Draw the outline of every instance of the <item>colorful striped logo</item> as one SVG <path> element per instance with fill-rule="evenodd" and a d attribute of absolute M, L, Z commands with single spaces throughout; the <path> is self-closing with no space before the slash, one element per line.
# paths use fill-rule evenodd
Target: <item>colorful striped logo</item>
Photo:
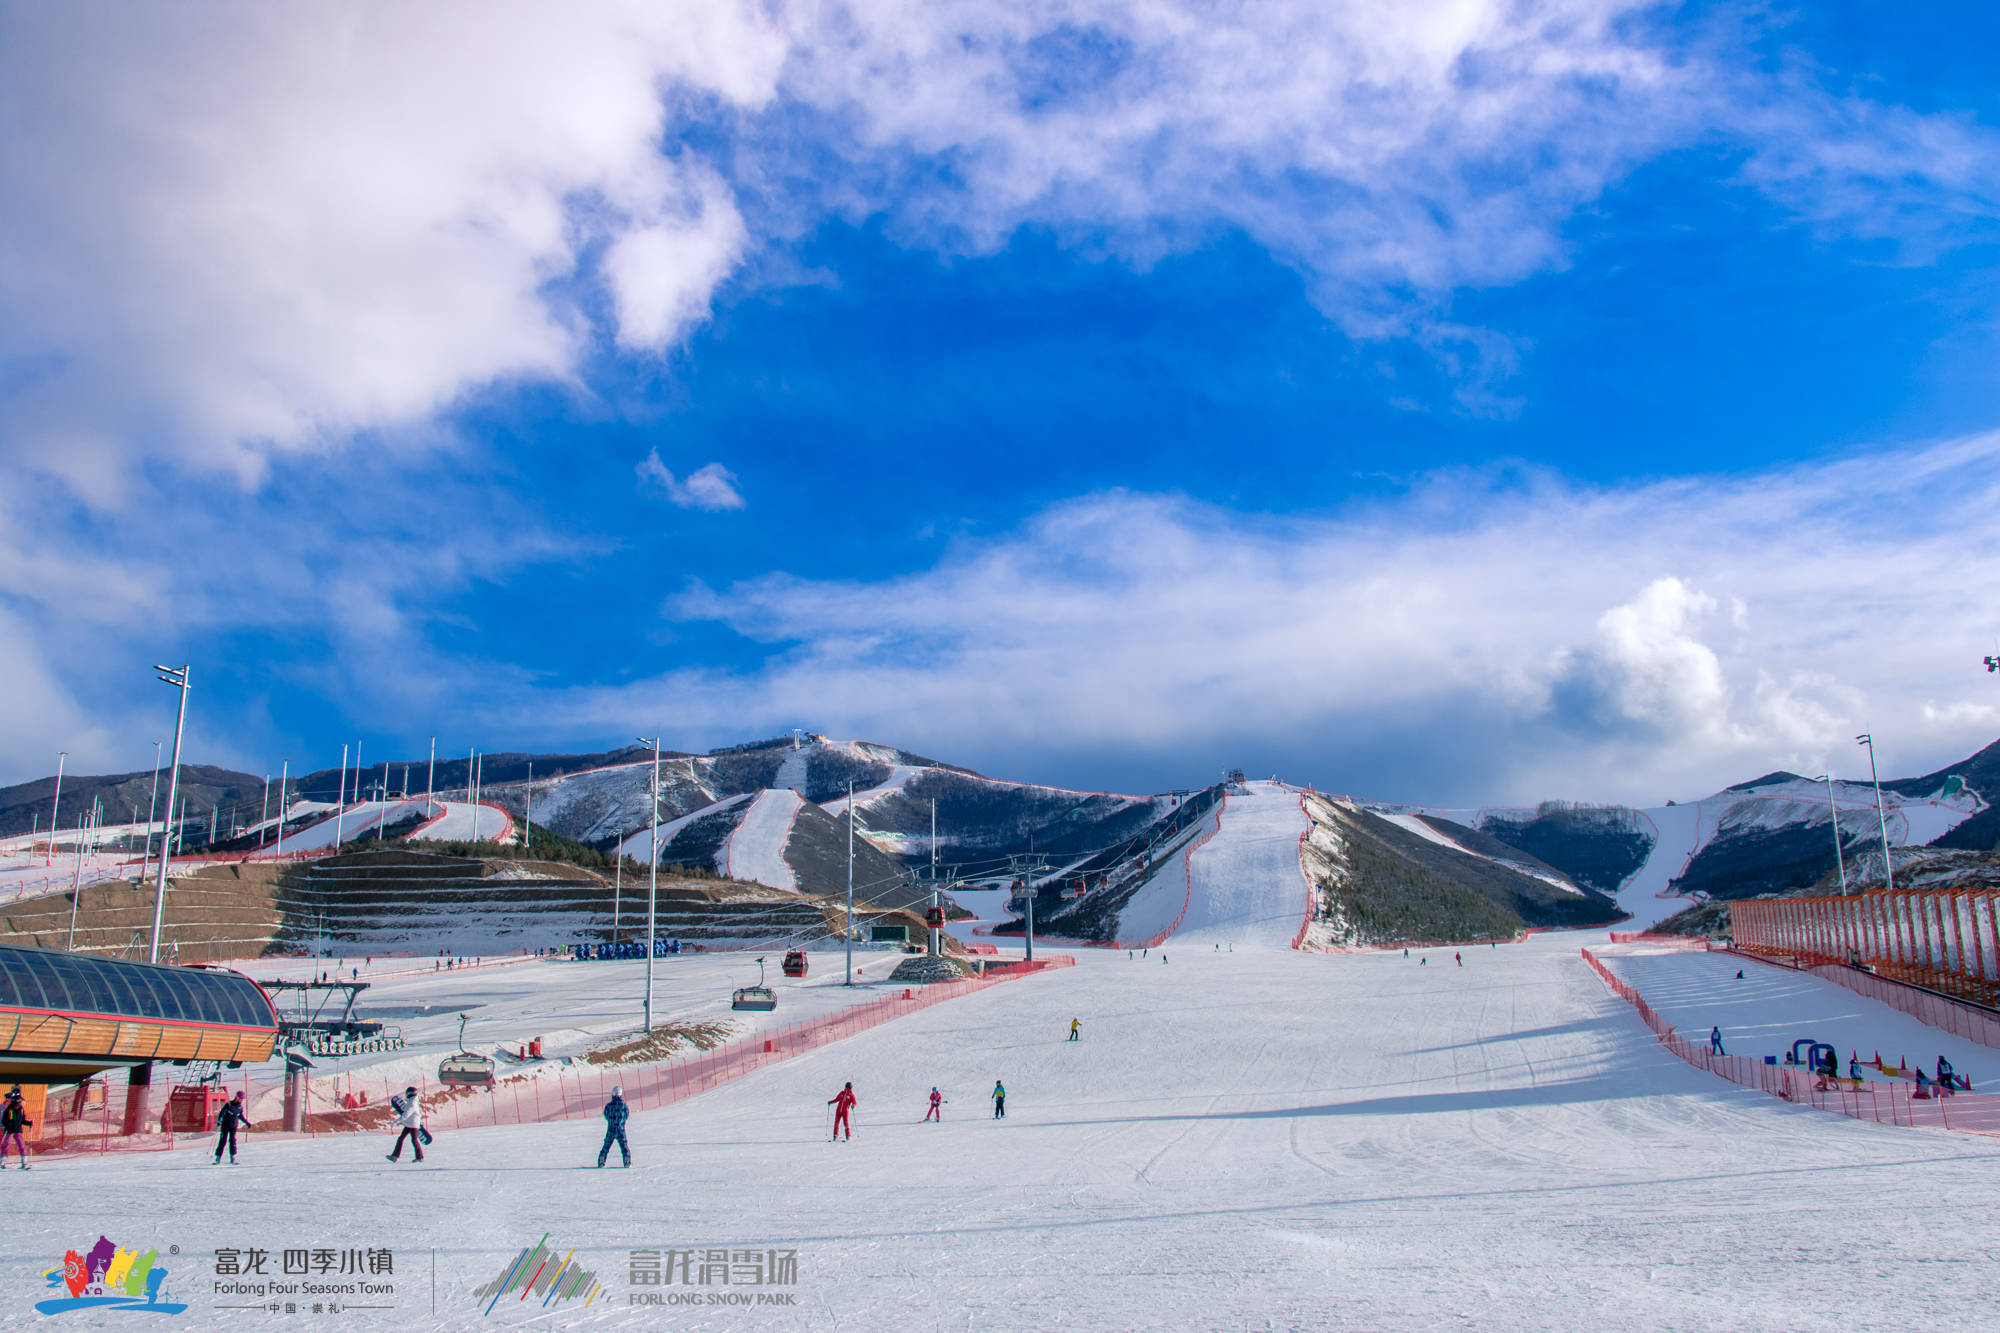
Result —
<path fill-rule="evenodd" d="M 546 1233 L 535 1245 L 522 1251 L 500 1275 L 474 1292 L 474 1299 L 491 1315 L 501 1300 L 510 1299 L 522 1302 L 539 1295 L 542 1308 L 579 1300 L 587 1307 L 604 1288 L 596 1275 L 575 1263 L 573 1248 L 559 1258 L 548 1243 L 550 1233 Z"/>

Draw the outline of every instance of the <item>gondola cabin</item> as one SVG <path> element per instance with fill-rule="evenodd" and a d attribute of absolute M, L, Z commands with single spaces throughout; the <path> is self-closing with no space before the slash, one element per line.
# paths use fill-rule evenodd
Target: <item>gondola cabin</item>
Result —
<path fill-rule="evenodd" d="M 802 978 L 808 976 L 808 960 L 806 952 L 802 949 L 792 949 L 785 955 L 782 966 L 783 974 L 788 977 Z"/>

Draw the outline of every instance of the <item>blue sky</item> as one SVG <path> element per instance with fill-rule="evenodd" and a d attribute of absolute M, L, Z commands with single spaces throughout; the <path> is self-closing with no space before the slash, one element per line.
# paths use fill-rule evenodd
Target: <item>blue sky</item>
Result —
<path fill-rule="evenodd" d="M 351 4 L 295 24 L 237 5 L 130 23 L 115 9 L 0 8 L 0 407 L 0 633 L 9 672 L 0 781 L 47 773 L 59 748 L 92 769 L 143 767 L 168 709 L 152 661 L 196 664 L 195 757 L 253 769 L 328 766 L 357 737 L 373 754 L 610 747 L 642 731 L 696 749 L 803 726 L 900 744 L 1013 777 L 1137 790 L 1188 784 L 1232 764 L 1377 796 L 1452 802 L 1685 797 L 1772 768 L 1850 767 L 1851 734 L 1873 729 L 1894 772 L 1933 768 L 2000 734 L 2000 699 L 1977 663 L 2000 632 L 1991 503 L 2000 487 L 2000 20 L 1989 6 L 1676 7 L 1573 1 L 1415 6 L 1371 18 L 1283 4 L 816 8 L 606 4 L 567 19 Z"/>

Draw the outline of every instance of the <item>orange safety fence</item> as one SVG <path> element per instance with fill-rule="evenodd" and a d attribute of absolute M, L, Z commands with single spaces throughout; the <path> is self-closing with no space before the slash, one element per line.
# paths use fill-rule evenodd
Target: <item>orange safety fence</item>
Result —
<path fill-rule="evenodd" d="M 911 988 L 828 1015 L 755 1032 L 696 1055 L 655 1064 L 605 1066 L 542 1064 L 532 1073 L 502 1078 L 490 1087 L 447 1086 L 427 1078 L 372 1079 L 340 1074 L 310 1078 L 305 1133 L 328 1134 L 387 1129 L 393 1117 L 388 1098 L 416 1085 L 425 1124 L 434 1131 L 598 1118 L 613 1086 L 622 1086 L 624 1100 L 633 1111 L 667 1106 L 768 1066 L 925 1008 L 1035 973 L 1074 966 L 1074 957 L 1058 954 L 1034 960 L 987 966 L 982 976 Z M 198 1106 L 199 1093 L 161 1083 L 134 1089 L 94 1079 L 82 1088 L 52 1089 L 30 1141 L 37 1156 L 61 1156 L 170 1149 L 180 1143 L 213 1144 L 212 1111 Z M 250 1139 L 279 1130 L 284 1120 L 285 1086 L 239 1074 L 230 1075 L 219 1084 L 223 1098 L 244 1090 L 251 1122 Z"/>
<path fill-rule="evenodd" d="M 1612 974 L 1587 948 L 1580 950 L 1583 959 L 1614 992 L 1633 1006 L 1664 1048 L 1687 1063 L 1729 1081 L 1794 1103 L 1877 1123 L 2000 1136 L 2000 1097 L 1964 1092 L 1944 1094 L 1934 1089 L 1928 1093 L 1906 1083 L 1861 1082 L 1816 1074 L 1802 1067 L 1767 1064 L 1761 1058 L 1718 1054 L 1704 1042 L 1690 1042 L 1661 1017 L 1634 988 Z"/>

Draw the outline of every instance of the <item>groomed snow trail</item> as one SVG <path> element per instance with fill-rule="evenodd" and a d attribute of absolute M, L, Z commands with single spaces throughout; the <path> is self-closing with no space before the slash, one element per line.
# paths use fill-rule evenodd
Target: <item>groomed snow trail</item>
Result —
<path fill-rule="evenodd" d="M 411 835 L 412 841 L 483 841 L 501 843 L 512 842 L 514 834 L 514 821 L 503 809 L 485 802 L 439 801 L 446 809 L 441 818 Z"/>
<path fill-rule="evenodd" d="M 1298 855 L 1299 838 L 1311 825 L 1296 793 L 1274 783 L 1249 783 L 1246 794 L 1229 796 L 1216 833 L 1191 854 L 1192 891 L 1185 920 L 1166 946 L 1211 946 L 1289 949 L 1305 920 L 1309 889 Z"/>
<path fill-rule="evenodd" d="M 760 792 L 727 843 L 721 869 L 731 878 L 756 882 L 775 888 L 797 890 L 796 875 L 782 856 L 803 798 L 793 789 L 771 789 Z"/>
<path fill-rule="evenodd" d="M 215 1169 L 201 1150 L 58 1163 L 6 1183 L 14 1204 L 0 1284 L 16 1309 L 38 1297 L 38 1271 L 100 1235 L 161 1251 L 194 1318 L 208 1314 L 215 1247 L 317 1247 L 394 1249 L 398 1311 L 341 1315 L 354 1328 L 794 1330 L 1297 1329 L 1437 1330 L 1904 1330 L 1917 1300 L 1927 1326 L 1976 1329 L 1990 1321 L 1991 1224 L 1985 1210 L 2000 1144 L 1844 1120 L 1733 1086 L 1674 1060 L 1577 957 L 1574 935 L 1419 957 L 1173 948 L 1171 964 L 1079 949 L 1077 966 L 960 998 L 771 1067 L 671 1108 L 632 1115 L 633 1170 L 588 1171 L 602 1138 L 601 1120 L 440 1134 L 422 1169 L 384 1163 L 388 1137 L 245 1137 L 242 1167 Z M 796 1249 L 797 1308 L 631 1306 L 627 1252 L 636 1248 Z M 503 1301 L 489 1318 L 472 1294 L 545 1232 L 607 1285 L 589 1308 Z M 826 1100 L 851 1079 L 860 1099 L 853 1142 L 828 1144 Z M 296 1328 L 302 1315 L 231 1310 L 229 1327 L 259 1332 Z M 918 1124 L 932 1084 L 948 1097 L 943 1124 Z M 1009 1088 L 1008 1119 L 995 1123 L 986 1097 L 996 1078 Z M 500 987 L 510 969 L 466 983 Z"/>
<path fill-rule="evenodd" d="M 1639 992 L 1655 1010 L 1692 1042 L 1706 1041 L 1711 1028 L 1719 1027 L 1729 1054 L 1757 1057 L 1773 1055 L 1782 1060 L 1797 1039 L 1810 1038 L 1836 1046 L 1844 1073 L 1853 1054 L 1865 1062 L 1877 1054 L 1898 1065 L 1907 1057 L 1934 1073 L 1937 1056 L 1943 1055 L 1982 1092 L 2000 1088 L 2000 1052 L 1968 1042 L 1811 973 L 1769 966 L 1742 958 L 1636 944 L 1588 946 L 1608 969 Z"/>

